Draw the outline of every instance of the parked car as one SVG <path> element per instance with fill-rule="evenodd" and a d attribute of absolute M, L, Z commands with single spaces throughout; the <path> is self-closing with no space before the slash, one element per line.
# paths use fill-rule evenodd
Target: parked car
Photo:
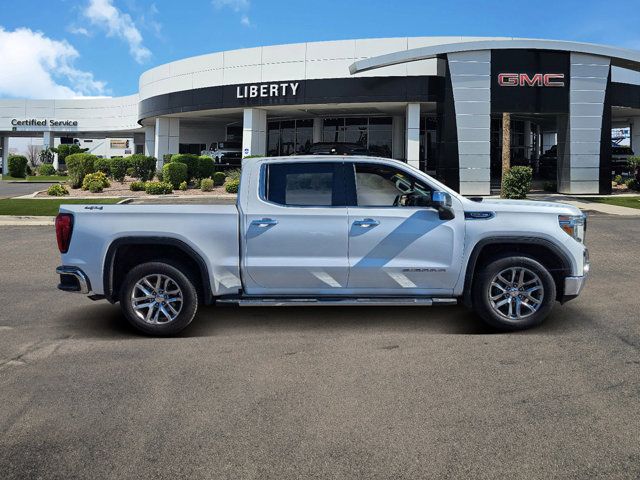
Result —
<path fill-rule="evenodd" d="M 333 142 L 320 142 L 312 144 L 304 154 L 305 155 L 368 155 L 368 150 L 360 144 L 355 143 Z"/>
<path fill-rule="evenodd" d="M 62 205 L 56 220 L 56 234 L 63 265 L 57 268 L 61 290 L 84 293 L 92 298 L 119 302 L 126 318 L 137 330 L 154 335 L 176 334 L 192 321 L 199 304 L 232 303 L 244 306 L 329 305 L 420 306 L 465 303 L 490 325 L 507 331 L 540 325 L 557 301 L 564 302 L 580 294 L 590 267 L 585 242 L 586 219 L 579 209 L 569 205 L 532 201 L 467 199 L 417 169 L 396 160 L 351 156 L 301 156 L 244 159 L 237 205 Z"/>
<path fill-rule="evenodd" d="M 241 165 L 242 159 L 242 147 L 241 142 L 231 141 L 225 141 L 223 142 L 214 142 L 210 145 L 209 150 L 202 150 L 201 155 L 210 157 L 214 159 L 215 163 L 237 165 Z"/>

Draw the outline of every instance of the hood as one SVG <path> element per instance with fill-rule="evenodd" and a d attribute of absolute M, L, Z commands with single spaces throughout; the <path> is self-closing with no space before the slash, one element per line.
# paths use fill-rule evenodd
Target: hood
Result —
<path fill-rule="evenodd" d="M 481 211 L 488 210 L 504 212 L 527 213 L 527 212 L 548 213 L 571 215 L 580 215 L 581 211 L 576 207 L 565 203 L 544 201 L 528 200 L 496 199 L 483 199 L 482 203 L 469 200 L 465 206 L 465 210 L 470 210 Z"/>

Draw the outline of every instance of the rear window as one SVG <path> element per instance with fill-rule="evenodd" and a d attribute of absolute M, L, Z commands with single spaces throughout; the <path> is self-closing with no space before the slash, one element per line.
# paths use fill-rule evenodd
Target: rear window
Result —
<path fill-rule="evenodd" d="M 311 206 L 324 207 L 337 206 L 341 204 L 336 185 L 337 175 L 339 164 L 331 162 L 316 163 L 267 164 L 266 187 L 265 197 L 269 201 L 280 205 L 293 206 Z"/>

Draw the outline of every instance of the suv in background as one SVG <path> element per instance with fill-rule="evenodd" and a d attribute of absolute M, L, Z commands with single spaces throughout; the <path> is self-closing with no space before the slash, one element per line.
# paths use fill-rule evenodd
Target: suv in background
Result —
<path fill-rule="evenodd" d="M 215 163 L 222 164 L 241 165 L 242 155 L 242 147 L 241 142 L 233 141 L 224 141 L 222 142 L 215 142 L 211 143 L 209 150 L 202 150 L 201 155 L 210 157 L 214 159 Z"/>

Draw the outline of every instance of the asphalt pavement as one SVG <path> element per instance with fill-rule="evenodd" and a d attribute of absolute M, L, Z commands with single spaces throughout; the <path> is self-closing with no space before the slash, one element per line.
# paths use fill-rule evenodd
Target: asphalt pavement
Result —
<path fill-rule="evenodd" d="M 52 227 L 0 227 L 0 479 L 136 479 L 143 478 L 176 479 L 403 478 L 545 479 L 640 478 L 640 260 L 640 219 L 593 215 L 586 239 L 591 249 L 592 275 L 581 298 L 554 309 L 544 326 L 524 333 L 494 334 L 462 307 L 402 308 L 351 307 L 244 308 L 207 306 L 180 337 L 161 339 L 139 336 L 126 324 L 116 306 L 57 291 L 54 269 L 59 262 Z"/>
<path fill-rule="evenodd" d="M 55 182 L 50 183 L 38 182 L 18 182 L 0 181 L 0 199 L 31 194 L 38 191 L 45 190 Z"/>

